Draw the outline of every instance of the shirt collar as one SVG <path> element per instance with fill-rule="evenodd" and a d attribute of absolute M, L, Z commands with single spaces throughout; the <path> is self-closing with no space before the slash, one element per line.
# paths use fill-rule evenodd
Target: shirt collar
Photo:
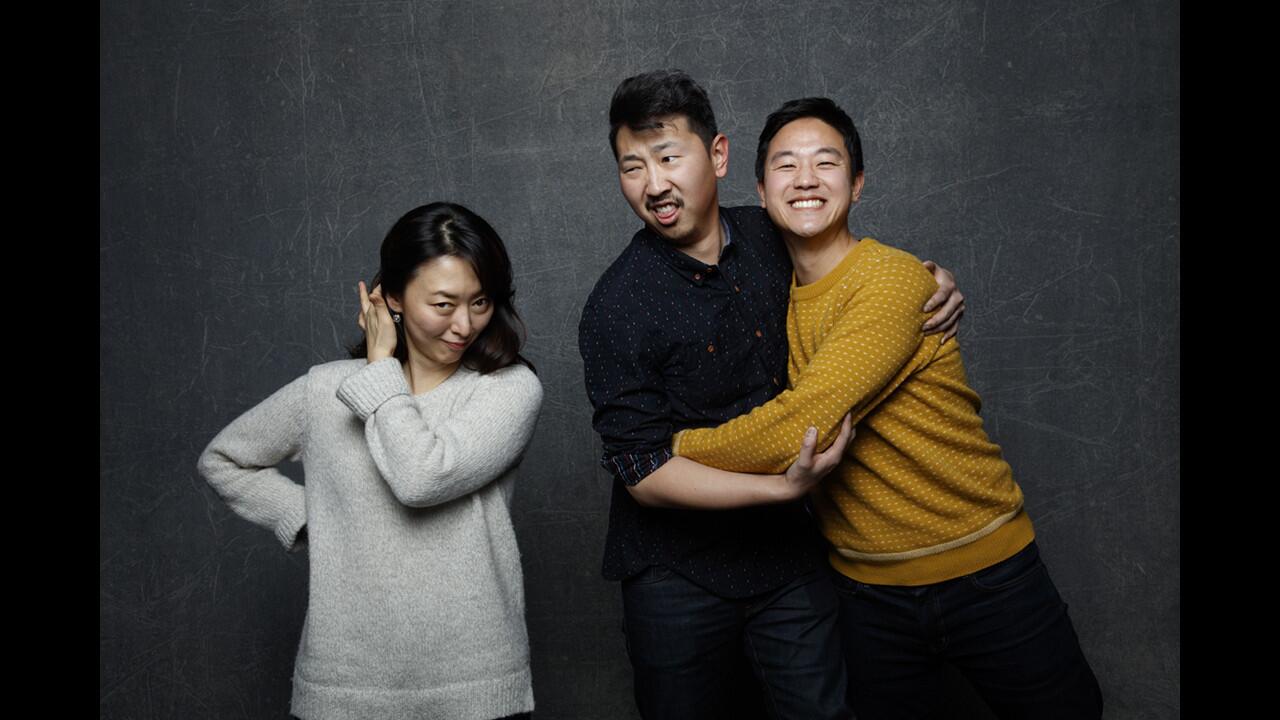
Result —
<path fill-rule="evenodd" d="M 719 220 L 724 238 L 719 261 L 717 265 L 707 265 L 674 248 L 655 232 L 646 226 L 639 232 L 649 247 L 681 276 L 694 283 L 700 284 L 718 273 L 718 265 L 726 262 L 736 253 L 736 248 L 733 244 L 732 224 L 727 221 L 724 207 L 719 207 Z"/>

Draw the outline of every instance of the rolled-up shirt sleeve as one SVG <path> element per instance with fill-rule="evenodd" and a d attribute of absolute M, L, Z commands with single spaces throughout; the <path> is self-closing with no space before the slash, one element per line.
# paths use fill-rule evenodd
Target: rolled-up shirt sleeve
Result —
<path fill-rule="evenodd" d="M 669 399 L 652 348 L 652 339 L 644 326 L 631 314 L 618 307 L 588 301 L 579 326 L 579 349 L 583 359 L 586 390 L 593 407 L 593 426 L 605 446 L 600 465 L 628 486 L 633 486 L 655 471 L 671 458 L 672 424 Z"/>

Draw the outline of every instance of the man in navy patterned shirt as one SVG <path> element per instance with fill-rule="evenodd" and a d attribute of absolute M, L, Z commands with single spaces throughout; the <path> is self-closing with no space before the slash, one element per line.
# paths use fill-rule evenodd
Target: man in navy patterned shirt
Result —
<path fill-rule="evenodd" d="M 850 717 L 837 623 L 837 603 L 823 563 L 824 546 L 805 504 L 806 493 L 837 463 L 851 432 L 847 427 L 830 447 L 818 453 L 812 431 L 796 441 L 801 457 L 785 474 L 773 476 L 728 473 L 670 455 L 671 436 L 681 429 L 719 424 L 769 400 L 785 386 L 787 357 L 785 319 L 792 266 L 782 241 L 761 208 L 721 208 L 716 183 L 727 171 L 728 139 L 719 132 L 705 90 L 680 71 L 656 71 L 625 79 L 615 91 L 610 108 L 610 137 L 624 197 L 645 224 L 597 283 L 584 308 L 578 336 L 595 427 L 605 445 L 601 464 L 613 474 L 613 489 L 603 575 L 622 582 L 626 636 L 640 712 L 646 718 L 748 717 L 750 713 L 805 719 Z M 935 331 L 951 329 L 963 301 L 945 269 L 937 271 L 943 288 L 929 305 L 946 305 L 930 322 Z M 759 691 L 743 679 L 753 674 L 760 680 Z"/>

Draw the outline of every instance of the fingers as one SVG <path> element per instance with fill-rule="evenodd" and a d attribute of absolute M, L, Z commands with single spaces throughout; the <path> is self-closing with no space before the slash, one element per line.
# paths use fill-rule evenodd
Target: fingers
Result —
<path fill-rule="evenodd" d="M 836 449 L 835 458 L 837 462 L 843 455 L 846 447 L 856 433 L 853 427 L 851 414 L 846 414 L 843 419 L 840 432 L 831 448 Z"/>
<path fill-rule="evenodd" d="M 939 288 L 927 301 L 921 310 L 924 312 L 930 312 L 944 303 L 950 295 L 949 291 Z M 931 317 L 929 322 L 934 321 Z"/>
<path fill-rule="evenodd" d="M 940 286 L 938 291 L 932 296 L 928 300 L 922 310 L 924 312 L 929 312 L 944 300 L 947 294 Z M 936 277 L 937 267 L 936 263 L 927 260 L 922 263 L 926 269 Z"/>
<path fill-rule="evenodd" d="M 368 295 L 365 284 L 362 280 L 358 282 L 358 290 L 361 306 L 361 312 L 367 312 L 370 302 L 369 293 Z"/>
<path fill-rule="evenodd" d="M 959 329 L 960 317 L 965 312 L 964 295 L 957 291 L 951 294 L 951 297 L 922 327 L 924 334 L 943 333 L 951 333 L 942 338 L 943 342 Z"/>
<path fill-rule="evenodd" d="M 366 291 L 364 281 L 358 281 L 358 296 L 360 300 L 361 308 L 357 318 L 357 323 L 362 331 L 366 330 L 365 317 L 368 305 L 368 297 Z"/>
<path fill-rule="evenodd" d="M 812 465 L 815 446 L 816 445 L 817 431 L 815 427 L 809 427 L 803 436 L 801 448 L 796 464 L 802 468 L 807 468 Z"/>
<path fill-rule="evenodd" d="M 375 319 L 390 328 L 393 324 L 393 319 L 390 306 L 385 300 L 380 289 L 375 289 L 374 294 L 371 294 L 371 298 L 374 308 L 370 315 L 377 318 Z"/>
<path fill-rule="evenodd" d="M 851 416 L 847 413 L 842 421 L 839 433 L 830 446 L 816 457 L 813 464 L 815 472 L 824 475 L 837 465 L 843 457 L 847 445 L 854 433 Z"/>
<path fill-rule="evenodd" d="M 956 336 L 960 327 L 959 322 L 966 308 L 962 302 L 947 327 L 943 328 L 942 342 L 945 342 L 951 338 Z"/>
<path fill-rule="evenodd" d="M 846 414 L 843 419 L 840 432 L 837 437 L 835 444 L 842 448 L 847 445 L 855 433 L 853 429 L 851 414 Z"/>
<path fill-rule="evenodd" d="M 368 296 L 371 308 L 367 311 L 369 322 L 377 322 L 388 323 L 392 322 L 392 318 L 389 305 L 386 301 L 382 292 L 381 284 L 375 286 Z"/>
<path fill-rule="evenodd" d="M 954 335 L 954 327 L 965 310 L 963 294 L 957 290 L 950 295 L 938 311 L 921 327 L 925 334 L 929 334 L 951 330 Z"/>
<path fill-rule="evenodd" d="M 923 312 L 930 312 L 949 298 L 956 290 L 957 286 L 953 274 L 948 270 L 940 267 L 932 261 L 924 261 L 923 264 L 933 275 L 940 289 L 931 296 L 922 309 Z"/>

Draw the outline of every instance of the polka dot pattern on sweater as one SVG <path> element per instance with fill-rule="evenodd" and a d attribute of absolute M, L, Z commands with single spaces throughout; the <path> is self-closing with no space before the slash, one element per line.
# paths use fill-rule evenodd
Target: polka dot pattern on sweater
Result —
<path fill-rule="evenodd" d="M 987 438 L 978 415 L 979 397 L 967 386 L 957 341 L 922 335 L 921 327 L 927 315 L 920 310 L 937 285 L 915 257 L 867 238 L 856 244 L 837 267 L 816 283 L 792 287 L 788 324 L 790 389 L 750 413 L 715 428 L 689 430 L 677 436 L 676 453 L 715 467 L 744 472 L 779 472 L 795 460 L 796 440 L 810 424 L 820 429 L 823 447 L 833 439 L 845 413 L 852 413 L 858 431 L 842 464 L 822 486 L 815 500 L 824 535 L 839 550 L 859 559 L 905 561 L 932 556 L 981 539 L 1018 514 L 1023 498 L 998 447 Z"/>

